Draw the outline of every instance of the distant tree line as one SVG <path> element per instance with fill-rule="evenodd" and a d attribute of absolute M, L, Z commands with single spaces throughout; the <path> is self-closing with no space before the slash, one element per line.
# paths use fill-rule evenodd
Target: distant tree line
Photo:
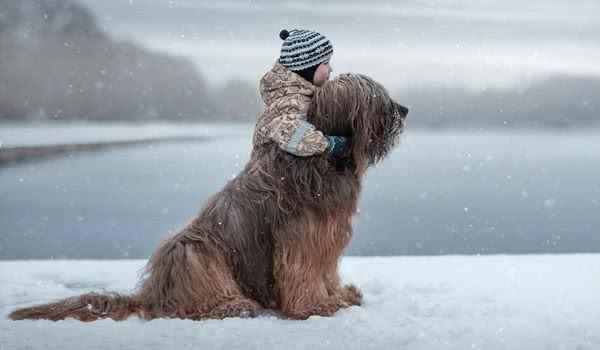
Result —
<path fill-rule="evenodd" d="M 395 94 L 399 100 L 412 107 L 408 122 L 412 125 L 433 128 L 465 127 L 474 128 L 549 128 L 554 129 L 577 128 L 592 126 L 600 127 L 600 78 L 580 76 L 554 75 L 515 90 L 492 89 L 481 92 L 472 92 L 457 88 L 430 88 L 401 91 Z"/>
<path fill-rule="evenodd" d="M 257 91 L 257 87 L 239 80 L 232 80 L 220 89 L 210 88 L 192 63 L 186 59 L 149 51 L 128 42 L 116 42 L 99 29 L 92 13 L 86 8 L 67 0 L 0 0 L 0 62 L 0 119 L 7 120 L 136 120 L 249 120 L 256 117 L 261 105 Z"/>

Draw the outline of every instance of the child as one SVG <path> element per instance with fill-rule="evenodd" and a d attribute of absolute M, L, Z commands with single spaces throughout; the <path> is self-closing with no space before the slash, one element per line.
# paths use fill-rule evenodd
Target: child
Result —
<path fill-rule="evenodd" d="M 257 123 L 253 139 L 254 147 L 272 141 L 276 142 L 280 148 L 289 153 L 304 157 L 327 152 L 335 157 L 343 154 L 347 138 L 340 136 L 328 136 L 317 130 L 313 125 L 306 121 L 306 115 L 315 89 L 327 81 L 331 72 L 329 62 L 333 54 L 333 47 L 327 38 L 317 32 L 305 30 L 281 30 L 280 37 L 284 40 L 279 58 L 272 69 L 263 76 L 260 82 L 260 93 L 265 104 L 265 108 Z"/>

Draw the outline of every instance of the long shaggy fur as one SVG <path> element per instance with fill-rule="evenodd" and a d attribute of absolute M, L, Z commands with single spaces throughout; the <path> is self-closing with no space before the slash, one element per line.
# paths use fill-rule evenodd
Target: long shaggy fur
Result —
<path fill-rule="evenodd" d="M 242 172 L 209 200 L 199 214 L 182 230 L 162 243 L 147 264 L 144 275 L 135 293 L 131 296 L 87 294 L 44 305 L 16 310 L 9 317 L 14 320 L 27 319 L 41 319 L 58 320 L 70 317 L 84 321 L 106 318 L 121 320 L 133 314 L 145 319 L 164 317 L 194 319 L 255 316 L 265 309 L 279 310 L 287 318 L 304 319 L 312 315 L 330 316 L 340 308 L 361 304 L 362 295 L 354 285 L 342 286 L 338 271 L 338 260 L 352 236 L 351 219 L 356 210 L 363 175 L 367 168 L 384 158 L 395 144 L 403 129 L 407 110 L 392 100 L 382 85 L 363 75 L 345 74 L 327 83 L 315 94 L 309 113 L 309 121 L 326 134 L 348 136 L 351 140 L 351 146 L 345 158 L 333 160 L 325 154 L 306 158 L 299 158 L 282 151 L 273 143 L 253 150 L 250 160 Z"/>

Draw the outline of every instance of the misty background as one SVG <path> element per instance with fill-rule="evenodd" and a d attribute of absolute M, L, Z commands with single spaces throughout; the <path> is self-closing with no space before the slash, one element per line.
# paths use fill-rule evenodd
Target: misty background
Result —
<path fill-rule="evenodd" d="M 317 30 L 332 40 L 334 75 L 346 72 L 365 73 L 385 85 L 394 97 L 411 109 L 407 132 L 400 147 L 383 164 L 368 175 L 348 255 L 548 253 L 600 252 L 600 145 L 598 132 L 600 103 L 600 3 L 596 1 L 469 1 L 339 1 L 69 0 L 0 0 L 0 258 L 106 258 L 147 257 L 164 235 L 182 226 L 247 161 L 253 124 L 262 107 L 257 81 L 275 63 L 281 44 L 278 31 L 297 27 Z M 69 145 L 51 158 L 29 158 L 31 154 L 42 154 L 58 144 L 114 143 L 117 132 L 120 140 L 140 139 L 142 124 L 145 138 L 172 138 L 167 142 L 80 152 Z M 4 162 L 8 155 L 19 162 Z"/>
<path fill-rule="evenodd" d="M 328 36 L 334 45 L 333 72 L 362 72 L 381 82 L 403 103 L 412 107 L 411 125 L 431 127 L 585 127 L 598 122 L 600 81 L 600 22 L 597 15 L 600 5 L 597 1 L 580 1 L 575 5 L 568 1 L 505 1 L 500 4 L 494 1 L 311 1 L 106 0 L 101 2 L 92 0 L 1 0 L 0 9 L 0 119 L 9 120 L 213 120 L 254 120 L 261 107 L 257 89 L 259 79 L 272 65 L 278 56 L 281 43 L 277 33 L 283 28 L 313 28 Z"/>

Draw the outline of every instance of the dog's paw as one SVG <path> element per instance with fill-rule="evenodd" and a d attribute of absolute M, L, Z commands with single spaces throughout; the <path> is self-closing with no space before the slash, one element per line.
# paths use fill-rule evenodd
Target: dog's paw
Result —
<path fill-rule="evenodd" d="M 339 301 L 333 299 L 316 305 L 310 305 L 303 308 L 293 309 L 295 310 L 289 310 L 285 313 L 287 317 L 293 319 L 304 320 L 312 316 L 324 316 L 326 317 L 333 316 L 338 309 L 340 308 Z"/>
<path fill-rule="evenodd" d="M 362 292 L 356 286 L 349 284 L 351 285 L 348 285 L 344 286 L 343 291 L 344 289 L 343 297 L 344 301 L 348 303 L 350 307 L 351 306 L 354 305 L 358 306 L 362 305 L 362 301 L 363 297 Z"/>
<path fill-rule="evenodd" d="M 227 302 L 222 304 L 213 309 L 210 313 L 210 318 L 216 318 L 220 319 L 230 317 L 250 318 L 257 316 L 261 308 L 259 304 L 251 300 L 245 299 Z"/>

